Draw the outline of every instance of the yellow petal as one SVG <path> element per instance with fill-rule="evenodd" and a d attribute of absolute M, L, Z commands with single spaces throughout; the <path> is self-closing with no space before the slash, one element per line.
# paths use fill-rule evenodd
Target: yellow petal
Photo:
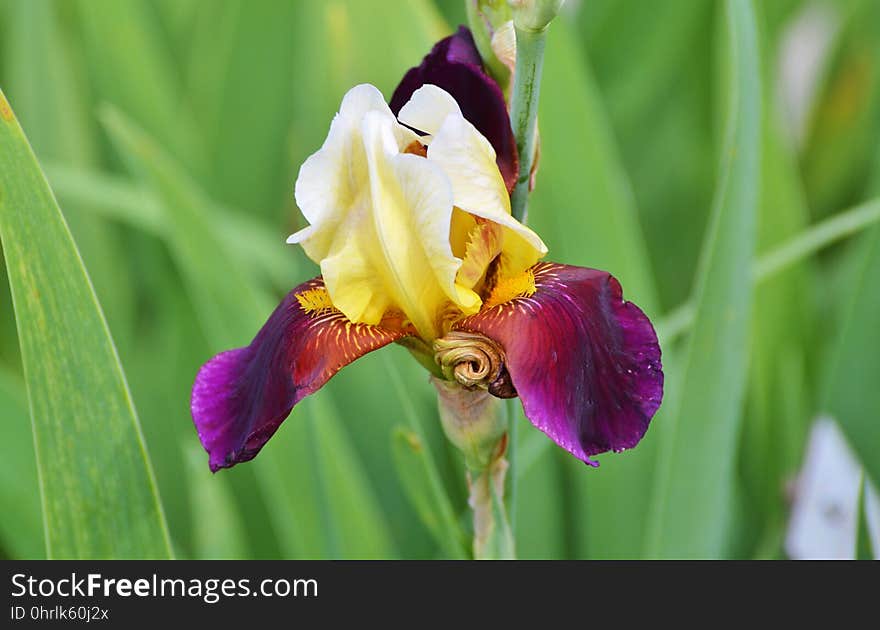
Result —
<path fill-rule="evenodd" d="M 452 218 L 450 232 L 450 242 L 452 249 L 453 255 L 461 259 L 465 259 L 468 244 L 470 239 L 470 233 L 476 224 L 476 218 L 472 215 L 458 208 L 453 208 Z"/>
<path fill-rule="evenodd" d="M 339 209 L 355 207 L 365 190 L 368 177 L 360 126 L 366 114 L 373 110 L 394 123 L 394 135 L 400 149 L 419 137 L 396 122 L 380 91 L 372 85 L 363 84 L 354 87 L 345 94 L 339 111 L 331 123 L 329 134 L 320 150 L 308 158 L 301 167 L 295 188 L 295 197 L 298 206 L 310 225 L 289 237 L 287 243 L 300 243 L 309 257 L 319 263 L 330 254 L 331 244 L 345 213 Z"/>
<path fill-rule="evenodd" d="M 479 290 L 479 284 L 490 264 L 501 252 L 502 228 L 493 222 L 482 220 L 477 220 L 468 234 L 467 244 L 462 264 L 456 276 L 456 282 L 465 287 L 472 289 Z"/>
<path fill-rule="evenodd" d="M 421 157 L 401 152 L 418 137 L 395 120 L 378 91 L 370 86 L 359 86 L 346 96 L 323 147 L 302 166 L 296 188 L 296 200 L 311 225 L 288 239 L 302 244 L 308 254 L 320 264 L 327 290 L 334 305 L 353 321 L 376 324 L 390 308 L 401 310 L 426 340 L 440 335 L 441 319 L 451 301 L 468 314 L 476 311 L 481 303 L 476 293 L 454 283 L 461 261 L 453 255 L 450 243 L 450 225 L 453 208 L 451 187 L 440 167 Z"/>
<path fill-rule="evenodd" d="M 365 120 L 364 133 L 370 170 L 373 216 L 376 232 L 385 264 L 377 264 L 376 268 L 383 276 L 384 288 L 412 321 L 423 337 L 431 338 L 437 335 L 439 324 L 438 318 L 446 301 L 450 300 L 469 313 L 479 308 L 479 298 L 475 293 L 464 291 L 455 285 L 455 276 L 462 262 L 453 256 L 449 239 L 452 205 L 451 192 L 447 178 L 437 166 L 418 156 L 406 154 L 392 154 L 387 122 L 369 114 Z"/>

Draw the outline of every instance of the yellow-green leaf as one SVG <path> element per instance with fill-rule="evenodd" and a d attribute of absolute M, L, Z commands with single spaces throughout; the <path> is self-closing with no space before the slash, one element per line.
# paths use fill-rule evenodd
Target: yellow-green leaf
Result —
<path fill-rule="evenodd" d="M 56 558 L 168 558 L 171 553 L 166 525 L 141 431 L 117 353 L 87 273 L 62 214 L 31 149 L 4 96 L 0 92 L 0 231 L 14 305 L 30 408 L 42 494 L 48 556 Z"/>
<path fill-rule="evenodd" d="M 646 555 L 662 557 L 718 557 L 724 555 L 734 482 L 734 463 L 746 377 L 752 286 L 749 271 L 755 247 L 755 232 L 760 176 L 761 134 L 761 74 L 754 10 L 750 0 L 727 0 L 726 5 L 727 38 L 725 108 L 727 122 L 719 180 L 710 224 L 705 238 L 696 288 L 696 318 L 685 354 L 678 399 L 667 411 L 666 419 L 670 424 L 662 435 L 647 541 Z"/>

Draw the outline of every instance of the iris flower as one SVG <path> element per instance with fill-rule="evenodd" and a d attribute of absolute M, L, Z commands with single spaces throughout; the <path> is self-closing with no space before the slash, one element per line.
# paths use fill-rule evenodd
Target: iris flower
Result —
<path fill-rule="evenodd" d="M 487 375 L 434 370 L 468 387 L 480 387 L 499 397 L 519 396 L 528 419 L 560 446 L 591 466 L 594 454 L 631 448 L 640 441 L 661 401 L 663 382 L 659 345 L 651 323 L 638 307 L 623 299 L 621 285 L 608 272 L 542 261 L 548 250 L 538 235 L 511 216 L 509 195 L 518 173 L 517 151 L 502 90 L 484 70 L 470 32 L 463 28 L 438 43 L 419 66 L 408 71 L 389 103 L 373 85 L 357 85 L 345 95 L 322 147 L 302 164 L 295 188 L 295 200 L 310 225 L 290 236 L 320 267 L 321 275 L 296 287 L 286 296 L 248 346 L 219 353 L 199 369 L 190 401 L 193 418 L 213 471 L 253 459 L 302 398 L 319 390 L 336 372 L 359 357 L 397 341 L 428 363 L 461 340 L 477 339 L 498 358 Z"/>

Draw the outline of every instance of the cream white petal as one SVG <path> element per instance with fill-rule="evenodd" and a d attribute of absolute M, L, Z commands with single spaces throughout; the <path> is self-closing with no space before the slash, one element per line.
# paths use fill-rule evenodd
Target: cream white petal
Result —
<path fill-rule="evenodd" d="M 426 84 L 414 91 L 410 99 L 401 109 L 398 115 L 400 122 L 424 133 L 432 135 L 438 131 L 448 116 L 452 114 L 462 117 L 461 111 L 456 101 L 448 92 L 433 84 Z"/>
<path fill-rule="evenodd" d="M 364 84 L 354 87 L 346 93 L 338 112 L 332 121 L 328 135 L 320 150 L 308 158 L 301 167 L 295 186 L 295 197 L 298 207 L 310 224 L 308 232 L 300 231 L 287 241 L 300 243 L 311 258 L 318 263 L 327 256 L 341 216 L 340 208 L 349 208 L 358 205 L 358 198 L 363 194 L 368 177 L 361 133 L 361 124 L 367 112 L 375 112 L 393 124 L 393 135 L 399 148 L 404 148 L 418 137 L 413 132 L 398 124 L 379 90 L 372 85 Z"/>
<path fill-rule="evenodd" d="M 496 163 L 496 154 L 491 144 L 463 115 L 453 97 L 438 86 L 427 84 L 415 91 L 408 103 L 404 105 L 399 114 L 399 121 L 432 135 L 428 144 L 428 159 L 441 167 L 451 181 L 455 205 L 471 214 L 488 219 L 507 228 L 527 245 L 535 250 L 535 260 L 547 253 L 547 248 L 537 234 L 513 218 L 510 213 L 509 195 Z"/>
<path fill-rule="evenodd" d="M 491 221 L 505 228 L 503 248 L 505 259 L 514 272 L 523 270 L 532 265 L 548 252 L 546 246 L 537 234 L 511 216 L 509 196 L 495 160 L 495 152 L 488 140 L 457 112 L 451 112 L 434 134 L 427 153 L 428 160 L 438 164 L 448 176 L 452 185 L 454 202 L 456 206 L 474 215 Z"/>

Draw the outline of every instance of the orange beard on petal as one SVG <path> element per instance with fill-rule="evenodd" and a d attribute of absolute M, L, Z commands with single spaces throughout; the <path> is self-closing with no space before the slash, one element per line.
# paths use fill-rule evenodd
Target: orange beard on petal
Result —
<path fill-rule="evenodd" d="M 427 146 L 423 144 L 418 140 L 414 140 L 404 149 L 403 153 L 412 154 L 416 155 L 427 158 Z"/>

